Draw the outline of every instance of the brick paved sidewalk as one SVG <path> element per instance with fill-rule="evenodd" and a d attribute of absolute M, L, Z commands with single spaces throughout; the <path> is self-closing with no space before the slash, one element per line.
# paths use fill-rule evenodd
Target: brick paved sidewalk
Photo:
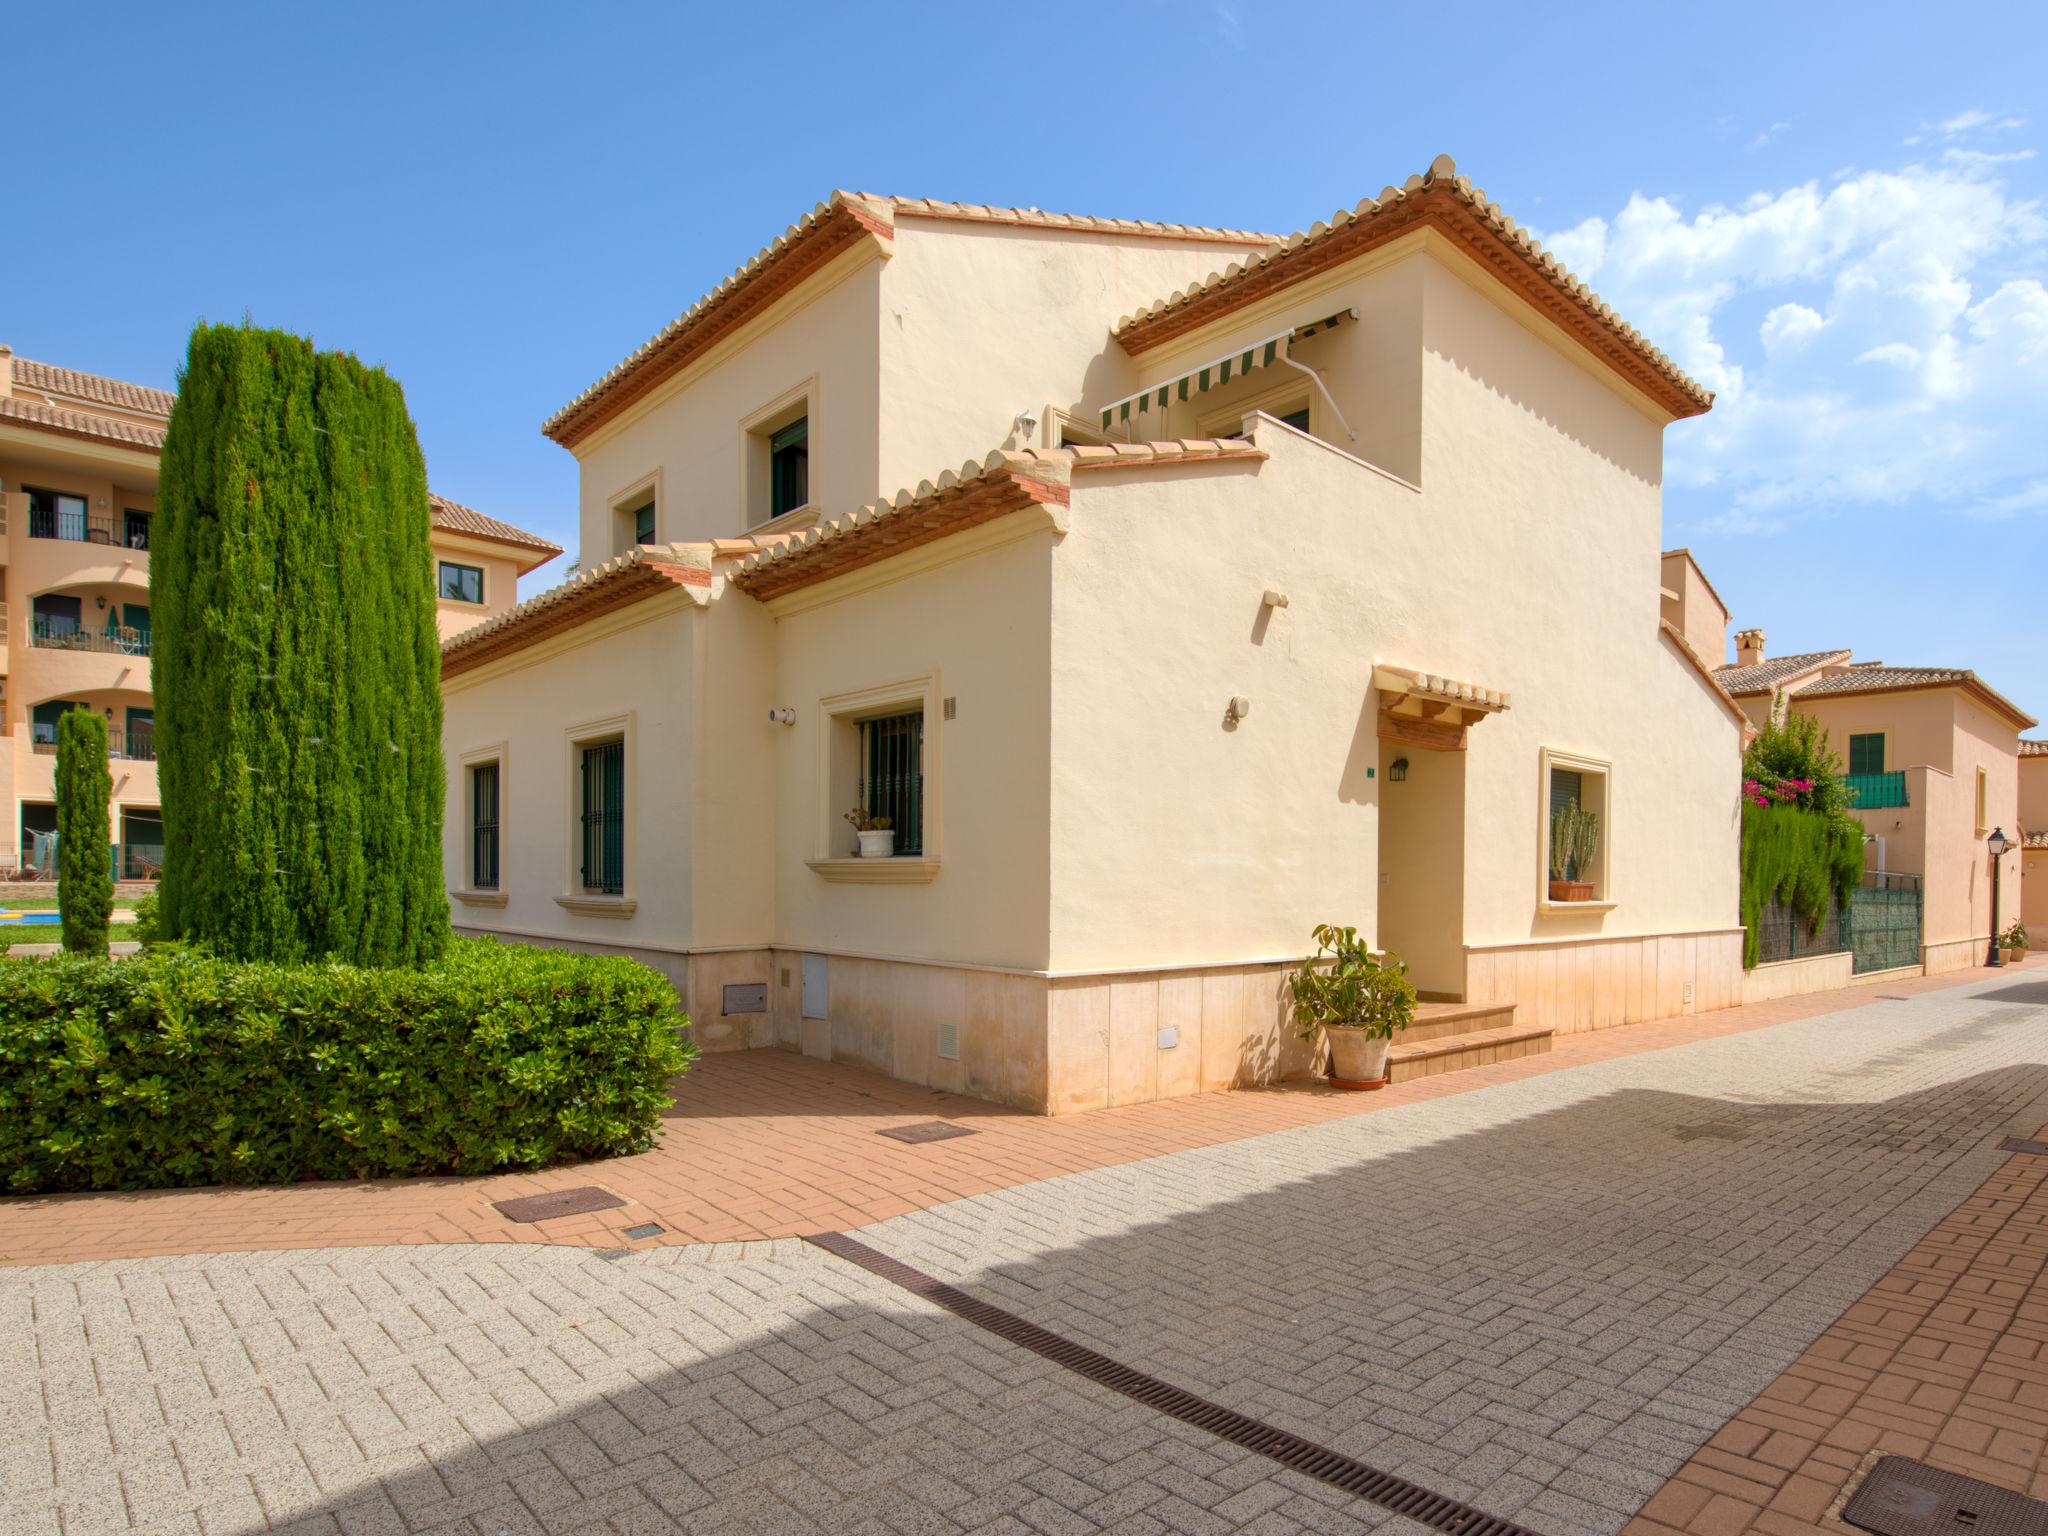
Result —
<path fill-rule="evenodd" d="M 159 1255 L 445 1242 L 536 1242 L 612 1248 L 634 1244 L 626 1229 L 652 1222 L 665 1228 L 659 1244 L 751 1240 L 854 1227 L 966 1197 L 1073 1173 L 1452 1096 L 1572 1068 L 1861 1006 L 1877 995 L 1914 995 L 1996 978 L 2048 977 L 2048 957 L 2019 973 L 1976 969 L 1557 1038 L 1553 1052 L 1353 1095 L 1310 1084 L 1210 1095 L 1047 1118 L 908 1085 L 858 1069 L 772 1050 L 708 1055 L 683 1082 L 661 1146 L 636 1157 L 502 1176 L 0 1199 L 0 1265 Z M 627 1201 L 614 1210 L 532 1224 L 510 1224 L 491 1208 L 496 1200 L 594 1183 Z M 911 1147 L 874 1134 L 880 1128 L 936 1118 L 971 1126 L 977 1136 Z"/>
<path fill-rule="evenodd" d="M 2048 1186 L 2048 1156 L 2016 1154 L 1688 1461 L 1625 1530 L 1624 1536 L 1788 1536 L 1853 1530 L 1836 1519 L 1845 1500 L 1879 1456 L 1899 1454 L 2037 1498 L 2048 1498 Z"/>

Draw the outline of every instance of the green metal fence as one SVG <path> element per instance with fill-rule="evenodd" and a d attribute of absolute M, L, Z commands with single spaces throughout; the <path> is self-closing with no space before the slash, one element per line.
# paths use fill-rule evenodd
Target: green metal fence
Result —
<path fill-rule="evenodd" d="M 1843 783 L 1853 792 L 1853 807 L 1860 810 L 1907 807 L 1909 802 L 1904 771 L 1844 775 Z"/>
<path fill-rule="evenodd" d="M 1921 963 L 1922 893 L 1918 876 L 1869 875 L 1865 884 L 1852 891 L 1846 925 L 1853 957 L 1852 970 L 1857 975 Z"/>
<path fill-rule="evenodd" d="M 1758 964 L 1766 964 L 1838 952 L 1849 947 L 1842 909 L 1831 899 L 1822 921 L 1811 929 L 1805 918 L 1789 905 L 1775 901 L 1766 904 L 1758 919 Z"/>

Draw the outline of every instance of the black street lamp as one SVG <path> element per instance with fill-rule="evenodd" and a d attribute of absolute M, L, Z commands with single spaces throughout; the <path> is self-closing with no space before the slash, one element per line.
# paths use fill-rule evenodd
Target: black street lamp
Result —
<path fill-rule="evenodd" d="M 1987 967 L 1999 967 L 2004 964 L 2000 953 L 1998 924 L 1999 914 L 2000 864 L 2002 857 L 2012 846 L 2000 828 L 1995 828 L 1986 841 L 1990 864 L 1991 884 L 1991 934 L 1987 962 Z"/>

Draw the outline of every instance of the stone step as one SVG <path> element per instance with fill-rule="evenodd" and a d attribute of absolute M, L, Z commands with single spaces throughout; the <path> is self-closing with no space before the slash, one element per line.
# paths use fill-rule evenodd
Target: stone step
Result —
<path fill-rule="evenodd" d="M 1551 1051 L 1553 1030 L 1546 1026 L 1508 1024 L 1414 1040 L 1412 1027 L 1390 1048 L 1388 1073 L 1391 1084 Z"/>
<path fill-rule="evenodd" d="M 1425 1002 L 1418 1005 L 1414 1018 L 1398 1039 L 1409 1043 L 1436 1039 L 1483 1030 L 1502 1028 L 1512 1024 L 1515 1010 L 1514 1003 L 1437 1003 Z"/>

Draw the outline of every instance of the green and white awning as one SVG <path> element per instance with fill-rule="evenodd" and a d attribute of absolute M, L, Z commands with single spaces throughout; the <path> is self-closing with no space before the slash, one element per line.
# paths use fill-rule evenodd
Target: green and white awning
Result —
<path fill-rule="evenodd" d="M 1306 365 L 1291 362 L 1287 350 L 1291 342 L 1314 336 L 1357 318 L 1347 309 L 1319 320 L 1283 330 L 1106 405 L 1099 413 L 1102 428 L 1106 430 L 1156 410 L 1163 414 L 1174 402 L 1187 402 L 1194 396 L 1222 386 L 1259 368 L 1285 360 L 1298 369 Z"/>

